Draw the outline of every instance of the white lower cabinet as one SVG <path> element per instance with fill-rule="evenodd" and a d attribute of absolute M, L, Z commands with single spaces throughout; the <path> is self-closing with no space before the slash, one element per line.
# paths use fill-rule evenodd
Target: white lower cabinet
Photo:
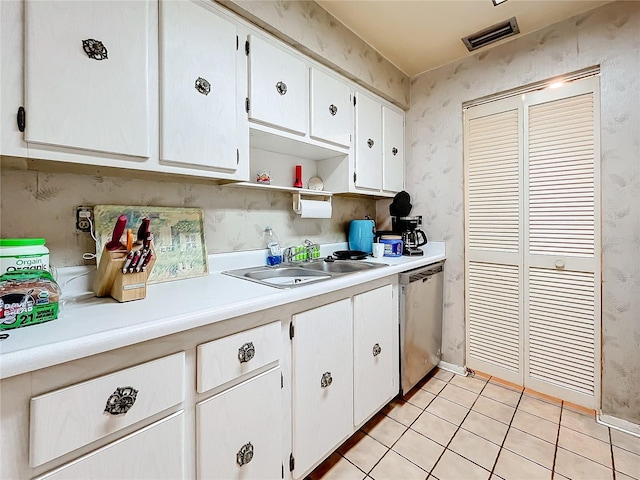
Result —
<path fill-rule="evenodd" d="M 197 465 L 197 478 L 202 479 L 219 479 L 223 480 L 240 479 L 278 479 L 282 476 L 281 447 L 281 371 L 279 366 L 210 398 L 196 405 Z"/>
<path fill-rule="evenodd" d="M 62 480 L 73 479 L 84 480 L 88 479 L 97 480 L 127 479 L 174 480 L 185 478 L 184 471 L 185 454 L 184 449 L 184 413 L 181 411 L 95 451 L 59 468 L 37 478 L 37 480 Z"/>
<path fill-rule="evenodd" d="M 383 287 L 354 296 L 353 328 L 354 332 L 353 356 L 354 360 L 354 425 L 357 427 L 388 402 L 399 390 L 396 357 L 396 346 L 398 342 L 398 323 L 393 308 L 393 290 L 391 284 Z"/>
<path fill-rule="evenodd" d="M 293 423 L 293 455 L 295 462 L 293 477 L 300 478 L 319 460 L 335 448 L 353 432 L 353 373 L 351 299 L 345 299 L 340 301 L 294 315 L 292 321 L 294 330 L 292 355 L 293 373 L 292 385 L 293 401 L 292 409 Z"/>
<path fill-rule="evenodd" d="M 397 284 L 391 283 L 336 302 L 293 315 L 290 329 L 292 376 L 292 456 L 289 466 L 294 479 L 302 478 L 332 452 L 399 392 L 398 314 Z"/>

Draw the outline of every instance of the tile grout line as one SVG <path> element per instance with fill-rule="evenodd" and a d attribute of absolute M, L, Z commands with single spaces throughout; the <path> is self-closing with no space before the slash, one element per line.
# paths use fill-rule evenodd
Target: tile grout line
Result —
<path fill-rule="evenodd" d="M 555 444 L 554 452 L 554 456 L 552 466 L 552 480 L 555 476 L 556 472 L 555 473 L 557 455 L 559 446 L 559 440 L 560 432 L 562 424 L 562 416 L 564 412 L 564 401 L 561 401 L 561 406 L 560 415 L 558 423 L 558 427 Z"/>
<path fill-rule="evenodd" d="M 616 480 L 616 474 L 615 461 L 613 449 L 613 444 L 612 439 L 611 430 L 612 429 L 608 428 L 611 457 L 612 470 L 613 474 L 613 480 Z"/>
<path fill-rule="evenodd" d="M 489 382 L 488 378 L 481 390 L 477 393 L 477 397 L 469 408 L 463 419 L 462 419 L 460 423 L 457 427 L 456 430 L 449 440 L 443 451 L 438 458 L 431 469 L 428 473 L 431 475 L 444 455 L 446 451 L 450 450 L 453 454 L 460 455 L 453 451 L 449 449 L 449 446 L 461 428 L 461 426 L 467 418 L 473 407 L 476 403 Z M 460 456 L 481 468 L 486 471 L 487 469 L 467 458 L 461 455 Z M 439 392 L 441 393 L 446 387 L 445 387 Z M 492 474 L 491 470 L 489 477 L 490 478 Z M 471 377 L 475 379 L 475 374 Z M 456 377 L 454 373 L 454 376 L 450 380 Z M 449 384 L 449 380 L 445 383 Z M 451 385 L 458 386 L 453 384 Z M 459 387 L 462 388 L 464 387 Z M 456 402 L 451 402 L 454 403 Z M 442 419 L 445 420 L 447 419 Z"/>
<path fill-rule="evenodd" d="M 507 437 L 512 427 L 512 423 L 518 410 L 521 401 L 524 394 L 524 389 L 520 391 L 520 396 L 516 405 L 512 416 L 508 425 L 508 427 L 499 449 L 499 450 L 491 470 L 490 477 L 494 475 L 499 476 L 494 472 L 501 454 L 504 449 L 504 445 Z M 493 377 L 489 377 L 490 380 Z"/>

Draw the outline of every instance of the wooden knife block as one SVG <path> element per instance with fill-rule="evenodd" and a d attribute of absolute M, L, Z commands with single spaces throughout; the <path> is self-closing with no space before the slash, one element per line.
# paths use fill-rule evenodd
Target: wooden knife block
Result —
<path fill-rule="evenodd" d="M 120 302 L 124 302 L 146 298 L 146 293 L 147 281 L 156 259 L 156 252 L 151 243 L 151 251 L 153 255 L 144 272 L 122 274 L 122 269 L 125 263 L 127 255 L 127 250 L 120 250 L 110 251 L 105 248 L 102 253 L 93 285 L 94 294 L 98 297 L 103 297 L 109 295 Z"/>

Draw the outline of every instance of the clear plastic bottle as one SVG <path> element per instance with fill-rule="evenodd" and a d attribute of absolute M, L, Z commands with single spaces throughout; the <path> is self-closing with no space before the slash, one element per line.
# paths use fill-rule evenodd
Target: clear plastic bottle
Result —
<path fill-rule="evenodd" d="M 267 264 L 270 265 L 276 265 L 282 263 L 282 256 L 280 243 L 278 238 L 270 226 L 266 226 L 264 233 L 264 246 L 268 249 Z"/>

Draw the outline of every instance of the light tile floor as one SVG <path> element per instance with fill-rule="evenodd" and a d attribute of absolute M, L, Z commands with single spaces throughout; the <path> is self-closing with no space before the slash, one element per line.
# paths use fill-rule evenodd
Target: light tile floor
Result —
<path fill-rule="evenodd" d="M 562 403 L 534 396 L 515 387 L 505 385 L 493 379 L 459 376 L 437 369 L 403 399 L 394 400 L 350 438 L 309 476 L 311 480 L 355 479 L 397 480 L 468 480 L 568 479 L 583 480 L 612 479 L 620 480 L 640 479 L 640 438 L 597 424 L 594 417 Z"/>

